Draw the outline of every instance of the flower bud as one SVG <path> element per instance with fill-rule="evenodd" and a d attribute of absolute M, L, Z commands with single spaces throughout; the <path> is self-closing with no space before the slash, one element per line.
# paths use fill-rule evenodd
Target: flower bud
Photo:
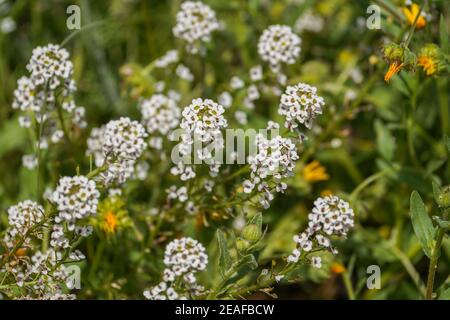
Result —
<path fill-rule="evenodd" d="M 449 208 L 450 208 L 450 186 L 442 187 L 437 197 L 436 201 L 439 207 L 444 209 Z"/>
<path fill-rule="evenodd" d="M 261 236 L 261 232 L 260 228 L 257 225 L 253 224 L 249 224 L 251 225 L 247 225 L 242 231 L 242 237 L 247 240 L 251 242 L 256 242 Z"/>
<path fill-rule="evenodd" d="M 243 252 L 247 250 L 250 246 L 250 244 L 247 240 L 240 238 L 239 237 L 236 241 L 236 246 L 239 252 Z"/>

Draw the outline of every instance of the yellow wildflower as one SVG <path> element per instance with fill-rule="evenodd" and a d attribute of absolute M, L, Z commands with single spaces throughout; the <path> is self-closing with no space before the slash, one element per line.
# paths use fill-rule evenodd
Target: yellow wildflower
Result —
<path fill-rule="evenodd" d="M 303 179 L 311 183 L 317 182 L 320 181 L 325 181 L 329 179 L 329 176 L 326 171 L 326 168 L 320 164 L 320 162 L 316 160 L 314 160 L 305 166 L 302 173 Z"/>
<path fill-rule="evenodd" d="M 113 196 L 115 197 L 110 197 L 102 201 L 98 206 L 97 215 L 91 219 L 91 223 L 98 228 L 104 232 L 109 235 L 115 234 L 117 232 L 121 229 L 127 227 L 131 225 L 131 221 L 125 208 L 125 204 L 123 200 L 119 197 Z"/>
<path fill-rule="evenodd" d="M 424 71 L 427 76 L 431 76 L 437 72 L 442 68 L 442 64 L 440 54 L 440 50 L 438 46 L 434 44 L 428 44 L 422 48 L 418 56 L 418 66 L 422 67 Z"/>
<path fill-rule="evenodd" d="M 425 18 L 420 12 L 420 6 L 414 3 L 409 6 L 406 6 L 402 8 L 402 10 L 404 14 L 409 25 L 413 25 L 415 20 L 418 19 L 417 20 L 415 28 L 420 29 L 425 27 L 426 25 L 426 20 Z M 417 19 L 417 17 L 420 14 L 420 15 Z"/>

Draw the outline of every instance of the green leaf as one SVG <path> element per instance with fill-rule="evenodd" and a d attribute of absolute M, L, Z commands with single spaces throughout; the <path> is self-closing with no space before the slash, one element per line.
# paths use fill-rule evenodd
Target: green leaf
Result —
<path fill-rule="evenodd" d="M 441 192 L 440 187 L 435 181 L 432 181 L 432 186 L 434 199 L 438 204 L 439 200 L 439 196 Z"/>
<path fill-rule="evenodd" d="M 392 160 L 394 156 L 395 148 L 395 140 L 388 128 L 380 121 L 378 119 L 375 123 L 376 138 L 377 146 L 378 150 L 383 157 L 387 160 Z"/>
<path fill-rule="evenodd" d="M 443 50 L 446 54 L 450 54 L 450 50 L 449 37 L 447 30 L 446 22 L 443 15 L 441 15 L 440 22 L 440 43 Z"/>
<path fill-rule="evenodd" d="M 430 258 L 431 258 L 434 245 L 434 238 L 435 230 L 431 220 L 427 213 L 426 207 L 417 191 L 413 191 L 411 195 L 410 204 L 410 213 L 414 231 L 420 243 L 425 254 Z"/>
<path fill-rule="evenodd" d="M 228 249 L 225 233 L 221 230 L 219 228 L 217 231 L 217 236 L 219 248 L 219 266 L 221 274 L 224 275 L 226 271 L 230 268 L 231 264 L 231 260 L 230 255 Z"/>
<path fill-rule="evenodd" d="M 450 136 L 446 135 L 445 138 L 445 142 L 448 150 L 450 153 Z"/>
<path fill-rule="evenodd" d="M 257 268 L 258 266 L 258 264 L 255 258 L 252 254 L 248 254 L 242 258 L 242 263 L 241 261 L 242 266 L 247 266 L 251 269 L 253 270 Z"/>

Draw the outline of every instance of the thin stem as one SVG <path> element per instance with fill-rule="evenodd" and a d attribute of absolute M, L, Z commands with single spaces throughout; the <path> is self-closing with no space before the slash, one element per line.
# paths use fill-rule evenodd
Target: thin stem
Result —
<path fill-rule="evenodd" d="M 368 186 L 372 183 L 386 175 L 386 173 L 385 171 L 381 171 L 372 175 L 367 178 L 356 187 L 350 195 L 350 198 L 352 201 L 355 200 L 359 193 Z"/>
<path fill-rule="evenodd" d="M 427 282 L 425 299 L 430 300 L 433 298 L 433 289 L 436 271 L 441 247 L 446 230 L 447 229 L 441 228 L 439 228 L 434 248 L 433 247 L 432 257 L 431 257 L 429 265 Z"/>

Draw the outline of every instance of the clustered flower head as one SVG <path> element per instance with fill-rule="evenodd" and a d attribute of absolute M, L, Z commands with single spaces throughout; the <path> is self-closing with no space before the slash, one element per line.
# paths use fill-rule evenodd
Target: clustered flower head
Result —
<path fill-rule="evenodd" d="M 283 192 L 287 187 L 286 183 L 280 181 L 284 178 L 291 176 L 296 162 L 299 158 L 295 144 L 289 138 L 284 138 L 278 135 L 269 140 L 260 133 L 256 138 L 257 149 L 255 156 L 249 156 L 249 162 L 251 170 L 250 179 L 243 182 L 244 193 L 251 193 L 255 187 L 260 194 L 261 192 L 260 203 L 264 208 L 268 208 L 273 198 L 273 189 L 277 192 Z"/>
<path fill-rule="evenodd" d="M 198 1 L 186 1 L 181 4 L 181 9 L 176 16 L 176 24 L 173 30 L 175 36 L 187 42 L 187 48 L 190 53 L 197 53 L 199 49 L 196 44 L 210 41 L 212 32 L 219 29 L 219 23 L 217 20 L 215 12 L 207 5 Z"/>
<path fill-rule="evenodd" d="M 145 139 L 148 135 L 142 125 L 138 122 L 122 116 L 119 120 L 112 120 L 106 124 L 103 135 L 103 141 L 99 140 L 94 136 L 91 141 L 94 147 L 101 143 L 104 160 L 108 166 L 107 171 L 100 175 L 107 186 L 115 181 L 121 184 L 133 175 L 135 163 L 142 154 L 147 146 Z M 89 152 L 96 152 L 94 148 Z M 94 132 L 97 134 L 102 132 Z"/>
<path fill-rule="evenodd" d="M 180 126 L 184 131 L 182 138 L 181 146 L 179 151 L 182 157 L 187 156 L 191 152 L 192 146 L 195 142 L 199 142 L 209 144 L 204 148 L 200 148 L 196 152 L 195 157 L 209 164 L 210 176 L 216 176 L 220 168 L 220 164 L 215 162 L 210 148 L 221 148 L 224 144 L 222 130 L 227 127 L 227 121 L 223 115 L 225 110 L 223 106 L 210 99 L 204 99 L 198 98 L 193 100 L 189 106 L 185 107 L 182 113 L 182 118 Z M 172 174 L 181 176 L 181 180 L 185 181 L 194 178 L 196 175 L 194 169 L 190 166 L 184 164 L 183 158 L 171 170 Z"/>
<path fill-rule="evenodd" d="M 273 70 L 279 70 L 281 64 L 294 64 L 298 58 L 301 50 L 300 48 L 301 40 L 299 36 L 295 34 L 289 26 L 283 25 L 273 25 L 264 30 L 259 40 L 258 47 L 258 52 L 262 59 L 268 62 Z"/>
<path fill-rule="evenodd" d="M 325 104 L 323 98 L 317 95 L 317 88 L 304 83 L 300 83 L 294 86 L 288 86 L 285 92 L 281 97 L 279 108 L 278 110 L 279 114 L 285 116 L 285 127 L 290 129 L 292 131 L 300 125 L 304 125 L 306 128 L 310 129 L 315 118 L 322 113 L 322 109 Z"/>
<path fill-rule="evenodd" d="M 46 46 L 38 47 L 33 50 L 32 55 L 27 65 L 29 76 L 22 76 L 18 81 L 11 107 L 27 113 L 19 117 L 19 124 L 23 127 L 30 128 L 33 123 L 33 116 L 36 123 L 41 124 L 45 123 L 46 125 L 42 132 L 42 138 L 47 139 L 53 143 L 58 143 L 63 136 L 62 131 L 58 129 L 58 123 L 56 117 L 53 115 L 56 108 L 60 108 L 69 114 L 73 126 L 83 128 L 87 125 L 84 119 L 85 113 L 84 107 L 77 106 L 73 98 L 73 94 L 76 90 L 76 84 L 72 77 L 73 73 L 73 65 L 69 58 L 69 54 L 66 49 L 62 48 L 59 45 L 49 44 Z"/>
<path fill-rule="evenodd" d="M 179 295 L 171 285 L 177 282 L 183 291 L 188 291 L 196 295 L 205 289 L 196 283 L 195 273 L 199 271 L 205 270 L 208 263 L 208 258 L 204 246 L 198 241 L 188 237 L 184 237 L 179 239 L 175 239 L 166 246 L 164 258 L 164 263 L 166 267 L 163 274 L 163 281 L 151 289 L 144 292 L 144 296 L 148 299 L 156 300 L 177 299 L 186 299 L 186 295 Z M 181 281 L 176 280 L 181 279 Z"/>
<path fill-rule="evenodd" d="M 304 232 L 294 236 L 296 247 L 287 259 L 288 262 L 295 263 L 300 259 L 302 252 L 309 252 L 314 249 L 325 249 L 335 254 L 339 252 L 331 246 L 331 242 L 328 236 L 336 236 L 345 237 L 350 229 L 354 227 L 354 213 L 348 202 L 345 201 L 336 196 L 327 196 L 322 198 L 318 198 L 314 203 L 314 207 L 308 217 L 309 219 L 308 226 Z M 320 257 L 313 257 L 312 262 L 313 266 L 320 268 L 321 264 Z"/>
<path fill-rule="evenodd" d="M 59 223 L 65 221 L 71 223 L 71 224 L 78 220 L 95 214 L 97 209 L 98 201 L 100 194 L 96 187 L 95 182 L 84 176 L 75 176 L 73 177 L 64 177 L 60 179 L 56 189 L 53 193 L 52 200 L 55 204 L 58 210 L 58 215 L 55 219 L 55 222 Z"/>
<path fill-rule="evenodd" d="M 156 94 L 142 101 L 139 106 L 142 116 L 142 123 L 150 134 L 157 133 L 161 135 L 166 135 L 173 129 L 179 125 L 180 111 L 175 100 L 169 98 L 161 94 Z"/>
<path fill-rule="evenodd" d="M 18 237 L 22 237 L 27 234 L 27 238 L 24 238 L 23 246 L 29 246 L 31 241 L 31 236 L 41 237 L 42 235 L 38 229 L 33 232 L 30 232 L 33 227 L 40 223 L 44 218 L 44 210 L 42 206 L 30 200 L 26 200 L 8 208 L 8 215 L 9 227 L 3 239 L 5 246 L 11 249 L 16 243 Z"/>

